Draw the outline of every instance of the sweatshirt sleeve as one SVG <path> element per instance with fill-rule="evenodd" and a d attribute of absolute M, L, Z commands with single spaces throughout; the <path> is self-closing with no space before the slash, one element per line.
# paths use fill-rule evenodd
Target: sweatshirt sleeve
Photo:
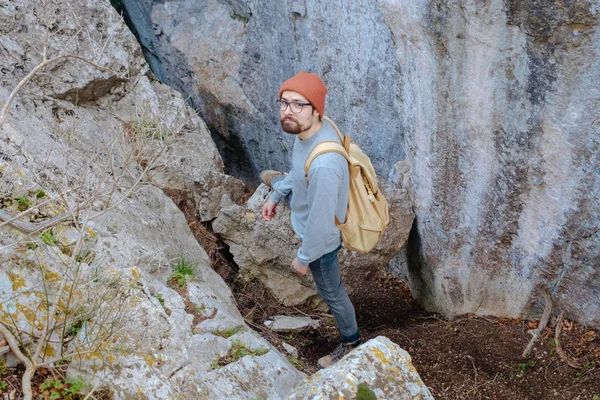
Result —
<path fill-rule="evenodd" d="M 328 166 L 315 166 L 314 162 L 309 171 L 308 203 L 310 206 L 309 214 L 304 233 L 302 243 L 297 255 L 299 261 L 302 265 L 306 265 L 322 256 L 329 239 L 332 235 L 339 234 L 339 230 L 335 224 L 335 212 L 337 207 L 339 190 L 342 184 L 342 176 L 340 176 L 340 172 Z"/>
<path fill-rule="evenodd" d="M 277 181 L 273 186 L 273 191 L 270 196 L 271 200 L 276 203 L 279 203 L 281 199 L 285 197 L 292 191 L 291 174 L 287 174 L 284 179 Z"/>

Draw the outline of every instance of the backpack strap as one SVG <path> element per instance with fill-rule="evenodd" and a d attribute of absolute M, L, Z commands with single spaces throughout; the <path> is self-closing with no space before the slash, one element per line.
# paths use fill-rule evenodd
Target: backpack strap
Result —
<path fill-rule="evenodd" d="M 340 143 L 332 141 L 324 141 L 315 146 L 307 158 L 304 167 L 305 177 L 308 184 L 308 179 L 309 169 L 314 159 L 323 154 L 331 152 L 341 154 L 350 164 L 352 163 L 348 154 L 345 148 Z M 334 214 L 334 219 L 336 226 L 342 224 Z"/>
<path fill-rule="evenodd" d="M 340 141 L 343 145 L 345 149 L 348 154 L 350 153 L 350 145 L 351 141 L 350 136 L 343 136 L 341 132 L 337 126 L 331 119 L 324 115 L 321 119 L 327 121 L 334 129 L 337 134 Z"/>
<path fill-rule="evenodd" d="M 318 144 L 313 149 L 307 158 L 304 165 L 304 171 L 306 180 L 308 180 L 309 169 L 311 165 L 315 158 L 325 153 L 331 152 L 341 154 L 349 163 L 353 163 L 352 162 L 346 150 L 340 143 L 332 141 L 325 141 Z"/>

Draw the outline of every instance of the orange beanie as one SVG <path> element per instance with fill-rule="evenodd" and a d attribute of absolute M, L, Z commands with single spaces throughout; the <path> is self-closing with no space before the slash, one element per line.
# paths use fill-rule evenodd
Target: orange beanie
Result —
<path fill-rule="evenodd" d="M 325 85 L 321 79 L 317 74 L 301 71 L 296 75 L 283 83 L 279 91 L 279 98 L 281 98 L 282 93 L 287 90 L 296 92 L 304 96 L 313 106 L 322 118 L 324 114 L 326 95 L 328 91 Z"/>

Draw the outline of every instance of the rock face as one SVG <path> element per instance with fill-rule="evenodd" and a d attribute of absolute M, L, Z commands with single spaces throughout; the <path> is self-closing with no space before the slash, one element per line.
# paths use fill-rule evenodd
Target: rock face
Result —
<path fill-rule="evenodd" d="M 600 188 L 598 150 L 600 143 L 598 105 L 600 69 L 594 67 L 600 59 L 600 9 L 597 2 L 577 1 L 564 3 L 549 1 L 542 6 L 529 3 L 492 1 L 482 3 L 383 1 L 382 5 L 386 21 L 397 44 L 396 53 L 403 72 L 402 113 L 408 133 L 406 146 L 411 162 L 417 224 L 408 252 L 411 288 L 428 307 L 452 315 L 467 312 L 499 315 L 520 316 L 540 309 L 531 305 L 542 298 L 540 288 L 547 287 L 572 318 L 588 324 L 600 325 L 600 239 L 598 235 L 600 204 L 596 194 Z"/>
<path fill-rule="evenodd" d="M 118 10 L 123 11 L 137 35 L 160 78 L 191 98 L 210 128 L 230 174 L 240 177 L 248 183 L 258 183 L 258 173 L 263 169 L 285 170 L 289 165 L 291 138 L 282 136 L 278 127 L 278 111 L 274 104 L 281 83 L 303 68 L 323 75 L 331 93 L 325 110 L 344 131 L 356 135 L 364 149 L 374 156 L 373 162 L 378 171 L 387 172 L 396 161 L 404 158 L 403 140 L 404 130 L 399 121 L 396 95 L 400 90 L 400 74 L 389 30 L 383 22 L 383 16 L 377 4 L 368 0 L 354 1 L 351 6 L 322 1 L 310 1 L 284 4 L 273 0 L 254 2 L 209 0 L 195 1 L 111 0 Z"/>
<path fill-rule="evenodd" d="M 270 103 L 282 81 L 302 69 L 320 73 L 329 87 L 327 113 L 373 157 L 376 170 L 386 178 L 398 159 L 409 160 L 417 221 L 407 250 L 408 264 L 396 259 L 394 265 L 407 276 L 413 292 L 427 307 L 451 316 L 467 312 L 522 317 L 540 312 L 541 289 L 547 286 L 571 317 L 588 324 L 600 325 L 600 251 L 598 190 L 600 186 L 598 151 L 600 139 L 598 104 L 600 85 L 599 29 L 600 7 L 592 0 L 547 1 L 542 3 L 494 0 L 476 1 L 400 0 L 358 1 L 348 5 L 315 0 L 300 3 L 221 1 L 114 1 L 127 13 L 161 78 L 190 95 L 210 128 L 224 157 L 226 168 L 247 182 L 252 182 L 261 168 L 286 169 L 291 140 L 278 133 L 276 112 Z"/>
<path fill-rule="evenodd" d="M 229 288 L 212 269 L 207 255 L 192 235 L 181 212 L 161 189 L 189 190 L 204 201 L 208 219 L 216 206 L 236 200 L 241 182 L 224 178 L 222 161 L 204 125 L 179 94 L 152 79 L 133 36 L 110 4 L 99 2 L 71 2 L 68 8 L 60 1 L 41 2 L 24 0 L 0 6 L 0 98 L 3 105 L 12 89 L 43 59 L 40 51 L 47 42 L 48 63 L 18 93 L 0 130 L 0 206 L 2 216 L 28 212 L 20 218 L 32 224 L 65 214 L 66 220 L 42 232 L 25 232 L 2 217 L 0 233 L 0 320 L 31 349 L 37 348 L 38 337 L 43 337 L 36 363 L 70 358 L 69 375 L 83 375 L 87 383 L 111 390 L 114 399 L 145 399 L 282 398 L 305 377 L 267 342 L 250 331 L 236 307 Z M 186 264 L 192 277 L 176 291 L 166 284 L 176 264 Z M 224 359 L 234 348 L 244 348 L 249 356 Z M 97 66 L 73 57 L 52 59 L 61 54 L 76 54 Z M 15 364 L 2 348 L 1 358 Z M 229 182 L 215 190 L 211 182 Z M 188 311 L 196 309 L 196 320 Z"/>
<path fill-rule="evenodd" d="M 305 384 L 294 390 L 287 399 L 306 399 L 357 398 L 358 385 L 362 383 L 366 385 L 378 399 L 417 400 L 433 400 L 433 396 L 421 380 L 411 361 L 410 355 L 405 351 L 385 337 L 380 336 L 367 342 L 347 355 L 334 365 L 324 370 L 319 371 L 306 380 Z"/>

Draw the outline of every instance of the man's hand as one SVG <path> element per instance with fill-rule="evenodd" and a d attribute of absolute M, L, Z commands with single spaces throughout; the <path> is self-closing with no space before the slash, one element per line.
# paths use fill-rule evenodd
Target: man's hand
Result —
<path fill-rule="evenodd" d="M 307 274 L 308 270 L 308 266 L 301 265 L 298 259 L 299 258 L 295 258 L 292 263 L 291 265 L 294 271 L 299 275 L 303 276 Z"/>
<path fill-rule="evenodd" d="M 273 201 L 269 198 L 263 206 L 262 210 L 262 214 L 264 218 L 266 221 L 270 221 L 276 214 L 276 208 L 278 204 Z"/>

